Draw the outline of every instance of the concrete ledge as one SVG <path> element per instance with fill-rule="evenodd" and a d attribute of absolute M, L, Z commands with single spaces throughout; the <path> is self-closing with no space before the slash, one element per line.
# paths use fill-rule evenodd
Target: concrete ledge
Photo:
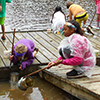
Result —
<path fill-rule="evenodd" d="M 36 70 L 37 70 L 38 66 L 30 66 L 25 69 L 26 70 L 21 71 L 18 67 L 19 66 L 12 66 L 11 68 L 9 67 L 1 67 L 0 70 L 0 80 L 9 80 L 10 78 L 10 73 L 13 72 L 18 72 L 19 74 L 19 78 L 32 72 Z"/>

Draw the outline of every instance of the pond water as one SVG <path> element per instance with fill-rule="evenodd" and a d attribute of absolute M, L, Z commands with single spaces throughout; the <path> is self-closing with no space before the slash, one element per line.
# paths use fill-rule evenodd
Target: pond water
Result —
<path fill-rule="evenodd" d="M 6 9 L 7 7 L 6 12 L 5 25 L 6 31 L 10 31 L 14 29 L 15 27 L 17 31 L 18 30 L 22 31 L 35 30 L 44 30 L 48 28 L 51 28 L 51 25 L 50 20 L 55 8 L 57 5 L 62 7 L 62 9 L 66 16 L 68 13 L 68 9 L 66 7 L 66 3 L 71 0 L 13 0 L 12 1 L 12 3 L 7 4 Z M 92 18 L 94 14 L 96 7 L 94 1 L 95 0 L 72 0 L 75 3 L 79 4 L 88 12 L 89 16 L 88 20 L 86 24 L 87 25 L 89 25 Z M 96 24 L 96 15 L 92 23 L 93 25 Z"/>
<path fill-rule="evenodd" d="M 9 81 L 0 82 L 0 100 L 69 100 L 68 98 L 68 94 L 63 91 L 60 89 L 51 84 L 44 80 L 38 77 L 34 79 L 34 83 L 35 83 L 33 87 L 31 88 L 29 88 L 25 91 L 20 90 L 17 85 L 13 85 L 12 83 L 8 82 Z"/>

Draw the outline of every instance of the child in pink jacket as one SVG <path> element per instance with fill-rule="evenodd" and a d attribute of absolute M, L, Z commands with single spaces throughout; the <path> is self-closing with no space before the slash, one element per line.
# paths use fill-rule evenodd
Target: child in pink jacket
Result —
<path fill-rule="evenodd" d="M 93 72 L 95 66 L 96 60 L 95 54 L 92 45 L 88 39 L 84 36 L 83 35 L 82 31 L 80 27 L 79 23 L 74 20 L 69 20 L 71 21 L 66 22 L 63 27 L 64 28 L 63 30 L 65 38 L 62 40 L 58 49 L 59 50 L 59 54 L 62 56 L 57 59 L 62 61 L 61 64 L 67 65 L 71 65 L 73 66 L 73 70 L 67 73 L 66 72 L 67 78 L 76 78 L 86 76 L 90 78 Z M 50 68 L 50 65 L 54 63 L 55 61 L 54 62 L 50 62 L 48 65 L 48 68 Z"/>

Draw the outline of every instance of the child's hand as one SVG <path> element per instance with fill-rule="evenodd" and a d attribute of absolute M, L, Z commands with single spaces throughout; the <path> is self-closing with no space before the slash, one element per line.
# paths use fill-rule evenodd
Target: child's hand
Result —
<path fill-rule="evenodd" d="M 8 58 L 11 60 L 13 60 L 14 55 L 12 55 Z"/>
<path fill-rule="evenodd" d="M 54 62 L 50 62 L 47 67 L 47 69 L 51 68 L 52 66 L 50 65 L 54 64 Z"/>
<path fill-rule="evenodd" d="M 22 67 L 22 65 L 20 65 L 19 69 L 23 70 Z"/>
<path fill-rule="evenodd" d="M 51 68 L 52 66 L 56 66 L 60 64 L 63 60 L 61 60 L 57 59 L 56 61 L 52 62 L 49 63 L 47 67 L 47 69 Z"/>

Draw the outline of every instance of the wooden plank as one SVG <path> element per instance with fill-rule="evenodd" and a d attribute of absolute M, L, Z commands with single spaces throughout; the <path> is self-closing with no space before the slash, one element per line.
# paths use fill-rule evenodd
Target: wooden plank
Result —
<path fill-rule="evenodd" d="M 54 34 L 53 32 L 49 33 L 45 31 L 42 31 L 47 34 L 51 34 L 56 35 L 57 39 L 58 37 L 58 40 L 62 41 L 60 40 L 65 39 L 59 34 Z"/>
<path fill-rule="evenodd" d="M 36 59 L 42 64 L 49 63 L 50 61 L 46 58 L 39 52 L 38 52 L 36 56 Z M 34 64 L 34 63 L 33 62 L 33 64 Z"/>
<path fill-rule="evenodd" d="M 33 66 L 36 65 L 40 65 L 40 62 L 35 58 L 32 64 Z"/>
<path fill-rule="evenodd" d="M 27 34 L 23 34 L 26 38 L 32 40 L 35 44 L 38 49 L 39 47 L 39 52 L 44 56 L 50 61 L 55 61 L 53 60 L 58 59 L 52 54 L 44 47 L 37 41 L 39 38 L 38 36 L 33 35 L 32 36 L 33 32 L 31 33 Z M 30 35 L 28 34 L 32 34 Z"/>
<path fill-rule="evenodd" d="M 37 34 L 47 42 L 55 48 L 56 48 L 56 50 L 59 45 L 60 44 L 56 42 L 49 37 L 47 36 L 48 35 L 42 32 L 36 32 L 36 34 Z"/>
<path fill-rule="evenodd" d="M 47 37 L 48 36 L 53 40 L 57 42 L 58 43 L 60 43 L 62 39 L 61 39 L 56 35 L 52 33 L 48 33 L 50 34 L 47 33 Z M 45 33 L 46 35 L 46 32 L 44 32 Z"/>
<path fill-rule="evenodd" d="M 64 39 L 60 34 L 56 34 L 56 36 L 58 36 L 61 40 Z"/>
<path fill-rule="evenodd" d="M 6 67 L 5 66 L 2 60 L 1 55 L 0 58 L 0 68 L 2 67 Z"/>
<path fill-rule="evenodd" d="M 5 66 L 9 66 L 10 62 L 8 59 L 3 59 L 4 57 L 4 52 L 6 49 L 3 45 L 2 42 L 4 42 L 6 41 L 2 41 L 1 43 L 1 40 L 0 41 L 0 54 L 1 58 L 3 61 Z M 5 67 L 3 66 L 2 66 L 0 67 Z"/>
<path fill-rule="evenodd" d="M 52 54 L 56 57 L 60 56 L 59 55 L 58 50 L 54 48 L 42 38 L 35 32 L 31 33 L 30 34 L 34 37 L 35 36 L 37 37 L 35 37 L 39 44 L 40 44 L 45 48 Z"/>
<path fill-rule="evenodd" d="M 7 51 L 8 49 L 11 50 L 12 46 L 11 42 L 8 40 L 7 36 L 6 35 L 6 39 L 3 43 L 2 39 L 1 42 Z"/>
<path fill-rule="evenodd" d="M 56 57 L 53 56 L 50 52 L 48 52 L 48 50 L 45 49 L 41 44 L 38 43 L 36 40 L 36 37 L 34 36 L 34 38 L 32 37 L 29 34 L 23 34 L 23 36 L 25 36 L 28 39 L 32 40 L 35 43 L 35 45 L 38 48 L 41 55 L 39 55 L 39 53 L 36 55 L 37 59 L 42 59 L 42 61 L 41 60 L 39 60 L 40 62 L 44 63 L 56 59 Z M 44 58 L 40 58 L 40 56 L 44 56 Z M 39 55 L 39 56 L 38 55 Z M 38 57 L 37 56 L 38 56 Z M 47 59 L 47 60 L 46 60 Z"/>
<path fill-rule="evenodd" d="M 96 38 L 92 38 L 94 37 L 90 38 L 92 37 L 87 38 L 92 42 L 95 43 L 100 49 L 100 44 L 98 39 Z"/>
<path fill-rule="evenodd" d="M 78 88 L 86 91 L 88 92 L 86 93 L 91 93 L 95 95 L 95 96 L 98 95 L 100 96 L 100 86 L 99 88 L 100 84 L 100 76 L 98 81 L 93 81 L 93 80 L 89 82 L 84 82 L 84 81 L 80 83 L 76 82 L 73 82 L 78 86 L 76 87 L 80 87 Z M 91 79 L 90 78 L 90 80 L 91 80 Z"/>
<path fill-rule="evenodd" d="M 7 36 L 7 37 L 10 42 L 12 43 L 13 35 L 10 33 L 5 35 Z M 16 32 L 15 34 L 14 43 L 15 45 L 18 41 L 16 38 Z M 12 45 L 11 44 L 11 46 L 12 46 Z"/>
<path fill-rule="evenodd" d="M 28 32 L 20 33 L 20 32 L 15 35 L 17 40 L 20 41 L 18 40 L 24 39 L 23 34 L 26 34 Z"/>

